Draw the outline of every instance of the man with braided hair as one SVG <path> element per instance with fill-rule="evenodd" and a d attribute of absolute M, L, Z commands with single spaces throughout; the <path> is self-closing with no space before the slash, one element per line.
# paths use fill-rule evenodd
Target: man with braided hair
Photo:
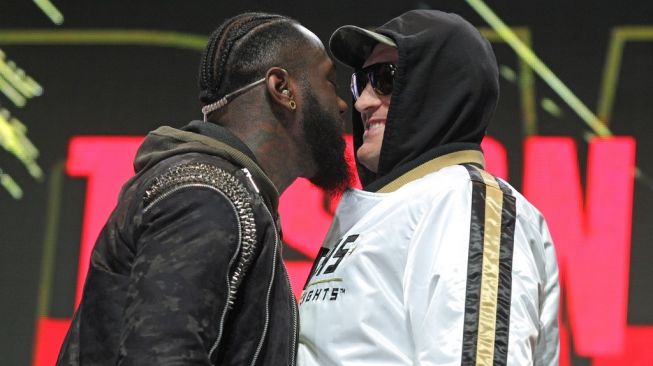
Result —
<path fill-rule="evenodd" d="M 294 365 L 297 351 L 298 321 L 296 303 L 281 256 L 281 242 L 277 206 L 279 194 L 300 176 L 332 192 L 344 189 L 350 176 L 344 157 L 343 119 L 346 103 L 335 94 L 335 69 L 318 37 L 295 21 L 280 15 L 247 12 L 225 21 L 210 37 L 199 68 L 203 121 L 194 121 L 180 129 L 164 126 L 149 133 L 137 154 L 134 164 L 136 175 L 124 185 L 117 205 L 96 242 L 82 298 L 59 356 L 58 365 L 171 365 Z M 291 50 L 301 48 L 306 59 L 297 59 Z"/>

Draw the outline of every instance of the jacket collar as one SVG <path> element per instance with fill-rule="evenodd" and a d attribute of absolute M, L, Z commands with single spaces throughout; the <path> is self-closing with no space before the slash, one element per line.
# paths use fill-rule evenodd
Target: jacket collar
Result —
<path fill-rule="evenodd" d="M 410 170 L 387 184 L 380 188 L 377 192 L 382 193 L 388 193 L 393 192 L 411 182 L 421 178 L 428 174 L 436 172 L 448 166 L 469 163 L 480 165 L 481 169 L 485 165 L 484 156 L 480 151 L 474 150 L 461 150 L 434 158 Z"/>
<path fill-rule="evenodd" d="M 249 171 L 264 200 L 272 212 L 277 212 L 279 196 L 278 190 L 260 166 L 251 150 L 239 139 L 224 127 L 210 123 L 198 121 L 194 121 L 180 129 L 167 126 L 162 126 L 149 133 L 140 149 L 135 162 L 135 168 L 137 172 L 147 168 L 155 163 L 173 155 L 188 152 L 196 152 L 219 156 Z"/>

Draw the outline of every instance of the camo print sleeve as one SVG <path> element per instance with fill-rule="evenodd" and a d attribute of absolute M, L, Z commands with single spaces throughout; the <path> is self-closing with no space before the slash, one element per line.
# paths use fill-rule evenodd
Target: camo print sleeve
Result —
<path fill-rule="evenodd" d="M 220 333 L 220 322 L 227 303 L 229 269 L 238 251 L 239 239 L 239 224 L 232 202 L 218 191 L 207 187 L 191 187 L 178 190 L 153 204 L 143 217 L 144 231 L 138 240 L 133 269 L 131 274 L 121 330 L 118 364 L 125 365 L 210 365 L 209 353 Z"/>

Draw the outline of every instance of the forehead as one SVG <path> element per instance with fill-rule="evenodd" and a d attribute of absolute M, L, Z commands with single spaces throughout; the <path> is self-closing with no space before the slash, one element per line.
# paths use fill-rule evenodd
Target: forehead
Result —
<path fill-rule="evenodd" d="M 363 66 L 364 67 L 378 63 L 385 62 L 391 62 L 396 63 L 398 60 L 398 52 L 397 48 L 387 45 L 379 43 L 375 47 L 370 55 L 366 60 Z"/>
<path fill-rule="evenodd" d="M 327 53 L 325 48 L 321 40 L 315 34 L 305 27 L 299 24 L 293 25 L 304 35 L 307 43 L 308 49 L 303 51 L 310 54 L 310 58 L 312 58 L 313 62 L 308 63 L 306 67 L 317 67 L 321 69 L 330 69 L 333 65 L 333 64 Z"/>
<path fill-rule="evenodd" d="M 321 40 L 315 34 L 305 27 L 299 24 L 294 24 L 294 28 L 295 26 L 299 31 L 306 39 L 307 43 L 312 46 L 325 52 L 325 49 L 323 44 Z"/>

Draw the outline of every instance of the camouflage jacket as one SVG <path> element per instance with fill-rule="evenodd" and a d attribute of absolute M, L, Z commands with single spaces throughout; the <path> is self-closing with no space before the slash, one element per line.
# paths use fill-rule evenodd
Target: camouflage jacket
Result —
<path fill-rule="evenodd" d="M 118 204 L 103 229 L 94 248 L 82 299 L 60 352 L 57 365 L 295 365 L 298 322 L 296 304 L 282 259 L 278 225 L 276 189 L 255 162 L 253 155 L 239 140 L 220 127 L 199 122 L 193 122 L 181 130 L 165 126 L 150 133 L 139 150 L 135 164 L 136 176 L 126 183 L 121 192 Z"/>

